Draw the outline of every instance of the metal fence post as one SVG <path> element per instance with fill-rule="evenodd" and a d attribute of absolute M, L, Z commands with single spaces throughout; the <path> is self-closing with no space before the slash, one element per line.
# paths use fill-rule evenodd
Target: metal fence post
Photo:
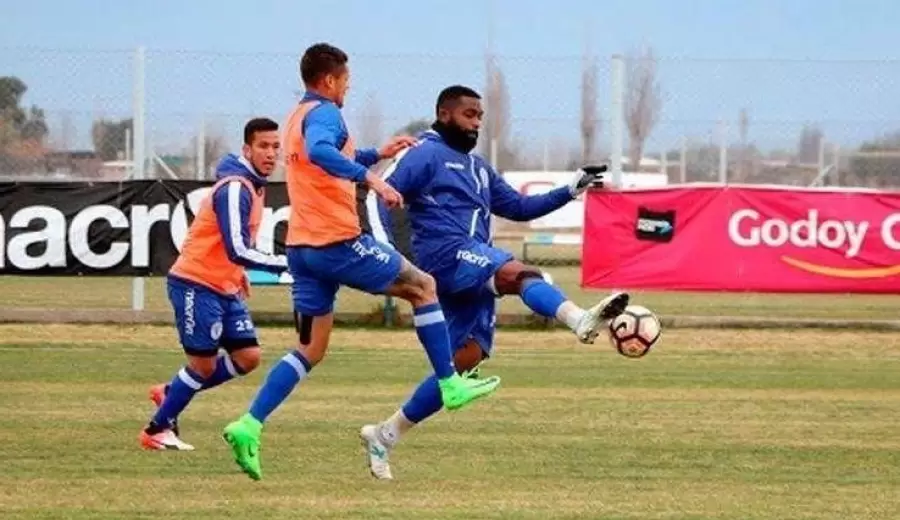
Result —
<path fill-rule="evenodd" d="M 198 133 L 196 140 L 196 155 L 197 153 L 196 162 L 196 180 L 205 180 L 206 176 L 205 150 L 206 140 L 206 125 L 205 118 L 201 117 Z"/>
<path fill-rule="evenodd" d="M 141 46 L 136 49 L 134 58 L 133 107 L 133 178 L 139 180 L 145 179 L 145 164 L 146 160 L 145 145 L 145 48 Z M 145 281 L 143 277 L 134 277 L 132 281 L 132 310 L 137 311 L 145 310 Z"/>

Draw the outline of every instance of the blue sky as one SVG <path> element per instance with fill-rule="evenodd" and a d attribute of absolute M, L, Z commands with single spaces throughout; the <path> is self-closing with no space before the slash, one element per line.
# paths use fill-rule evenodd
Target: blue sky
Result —
<path fill-rule="evenodd" d="M 489 35 L 509 83 L 513 137 L 531 149 L 577 143 L 581 55 L 588 48 L 600 62 L 599 111 L 605 117 L 609 98 L 609 55 L 649 44 L 661 58 L 659 69 L 664 98 L 662 120 L 651 138 L 651 147 L 674 146 L 683 135 L 699 141 L 713 139 L 717 119 L 725 118 L 734 130 L 739 110 L 746 107 L 751 118 L 750 139 L 765 147 L 793 147 L 804 122 L 819 123 L 829 138 L 847 147 L 900 126 L 900 30 L 900 2 L 885 0 L 700 0 L 693 2 L 637 0 L 494 0 L 346 1 L 326 2 L 259 0 L 180 1 L 0 0 L 4 21 L 0 39 L 0 74 L 20 75 L 30 87 L 28 101 L 46 107 L 52 130 L 79 145 L 88 142 L 91 118 L 127 116 L 131 108 L 132 50 L 139 45 L 147 46 L 147 120 L 155 146 L 175 148 L 205 119 L 235 143 L 243 118 L 262 113 L 280 119 L 290 107 L 297 85 L 296 59 L 309 43 L 326 39 L 352 54 L 353 88 L 346 112 L 351 125 L 359 124 L 366 98 L 374 95 L 385 117 L 385 134 L 414 117 L 428 116 L 437 90 L 449 83 L 485 84 L 483 55 Z"/>

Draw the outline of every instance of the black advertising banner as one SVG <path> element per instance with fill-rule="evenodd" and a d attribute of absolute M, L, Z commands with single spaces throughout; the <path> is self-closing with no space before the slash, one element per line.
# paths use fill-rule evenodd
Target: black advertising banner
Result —
<path fill-rule="evenodd" d="M 0 183 L 0 274 L 31 275 L 93 275 L 138 276 L 164 275 L 175 260 L 193 217 L 212 186 L 211 182 L 187 181 L 130 181 L 110 183 Z M 268 251 L 282 253 L 289 209 L 287 194 L 284 183 L 272 183 L 266 190 L 266 205 L 256 247 Z M 408 231 L 401 215 L 396 215 L 393 230 L 398 249 L 408 254 Z M 365 208 L 365 189 L 359 188 L 357 200 L 363 229 L 370 230 Z"/>

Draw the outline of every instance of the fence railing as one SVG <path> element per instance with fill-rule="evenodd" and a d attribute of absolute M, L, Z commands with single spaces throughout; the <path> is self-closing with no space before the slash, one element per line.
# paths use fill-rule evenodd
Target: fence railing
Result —
<path fill-rule="evenodd" d="M 887 187 L 900 188 L 900 109 L 894 100 L 900 80 L 900 61 L 705 60 L 628 55 L 549 58 L 461 56 L 353 56 L 354 82 L 345 116 L 362 145 L 374 144 L 396 132 L 429 123 L 436 94 L 445 85 L 464 82 L 484 92 L 490 132 L 483 136 L 480 151 L 503 171 L 522 170 L 568 171 L 587 161 L 609 161 L 615 174 L 635 170 L 666 173 L 670 183 L 724 182 Z M 221 154 L 239 148 L 243 122 L 259 114 L 281 119 L 300 91 L 296 54 L 175 52 L 146 49 L 91 51 L 0 47 L 0 180 L 78 180 L 162 178 L 205 179 Z M 533 230 L 505 224 L 509 237 L 504 244 L 533 262 L 549 264 L 572 291 L 579 291 L 577 271 L 580 245 L 528 242 Z M 129 306 L 135 310 L 155 306 L 156 292 L 141 278 L 132 281 Z"/>

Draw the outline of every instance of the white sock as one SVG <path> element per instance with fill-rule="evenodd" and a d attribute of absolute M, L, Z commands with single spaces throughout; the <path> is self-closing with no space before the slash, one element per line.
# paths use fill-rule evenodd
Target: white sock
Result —
<path fill-rule="evenodd" d="M 586 311 L 571 301 L 566 301 L 560 305 L 556 312 L 556 318 L 567 325 L 572 331 L 575 331 L 579 322 L 585 313 Z"/>
<path fill-rule="evenodd" d="M 416 424 L 411 421 L 403 414 L 402 409 L 398 409 L 391 417 L 379 425 L 378 432 L 380 439 L 384 444 L 390 447 L 394 445 L 400 440 L 401 436 L 413 428 Z"/>

